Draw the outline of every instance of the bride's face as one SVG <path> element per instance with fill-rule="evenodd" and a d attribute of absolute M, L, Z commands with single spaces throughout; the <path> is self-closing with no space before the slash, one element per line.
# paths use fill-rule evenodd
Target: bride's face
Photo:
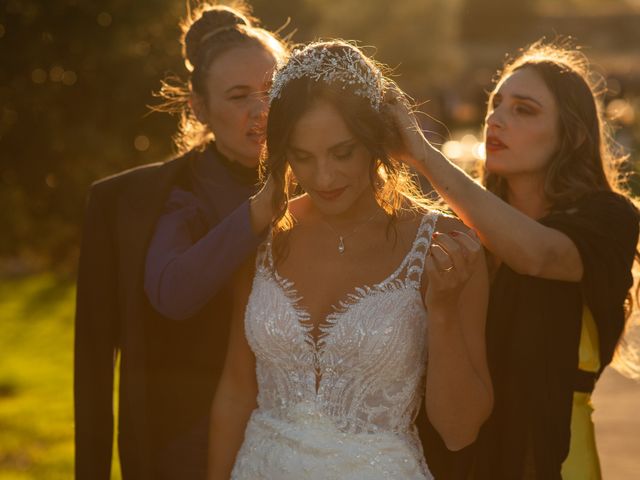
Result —
<path fill-rule="evenodd" d="M 356 208 L 363 196 L 372 194 L 370 175 L 371 155 L 363 144 L 354 137 L 336 108 L 330 102 L 319 100 L 302 115 L 293 128 L 287 151 L 287 159 L 298 182 L 311 199 L 316 207 L 324 214 L 335 215 L 346 213 Z"/>

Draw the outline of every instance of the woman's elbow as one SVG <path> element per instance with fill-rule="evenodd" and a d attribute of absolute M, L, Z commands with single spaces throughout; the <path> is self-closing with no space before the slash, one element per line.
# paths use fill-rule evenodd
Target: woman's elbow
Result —
<path fill-rule="evenodd" d="M 145 275 L 144 289 L 147 299 L 154 310 L 170 320 L 183 321 L 189 318 L 195 314 L 194 309 L 185 308 L 185 305 L 176 298 L 178 291 L 178 287 L 172 288 L 162 284 L 161 280 L 149 275 Z M 171 291 L 171 296 L 166 292 Z"/>
<path fill-rule="evenodd" d="M 193 314 L 190 312 L 177 303 L 179 302 L 163 301 L 162 296 L 157 289 L 152 288 L 145 283 L 145 292 L 147 299 L 154 310 L 170 320 L 183 321 L 189 318 Z"/>
<path fill-rule="evenodd" d="M 488 398 L 483 402 L 479 403 L 477 402 L 473 411 L 469 411 L 470 415 L 465 419 L 458 417 L 456 422 L 450 422 L 449 424 L 438 427 L 437 423 L 432 421 L 439 433 L 448 450 L 453 451 L 459 451 L 475 442 L 482 426 L 489 417 L 491 413 L 493 405 L 493 400 Z"/>
<path fill-rule="evenodd" d="M 477 438 L 478 431 L 474 432 L 475 433 L 465 435 L 455 434 L 457 435 L 449 434 L 449 435 L 440 433 L 446 447 L 449 451 L 456 452 L 461 450 L 469 446 L 475 442 Z"/>
<path fill-rule="evenodd" d="M 527 254 L 518 256 L 509 266 L 515 272 L 520 275 L 525 275 L 535 277 L 539 276 L 543 269 L 546 262 L 544 255 L 542 253 L 538 254 L 529 251 Z"/>
<path fill-rule="evenodd" d="M 509 265 L 516 273 L 533 277 L 542 277 L 547 272 L 565 260 L 566 252 L 560 252 L 553 244 L 542 244 L 534 248 L 527 249 L 526 253 L 518 256 L 513 265 Z"/>
<path fill-rule="evenodd" d="M 475 442 L 483 422 L 474 423 L 462 426 L 462 425 L 454 427 L 438 429 L 444 443 L 448 450 L 453 451 L 457 451 L 461 450 Z"/>

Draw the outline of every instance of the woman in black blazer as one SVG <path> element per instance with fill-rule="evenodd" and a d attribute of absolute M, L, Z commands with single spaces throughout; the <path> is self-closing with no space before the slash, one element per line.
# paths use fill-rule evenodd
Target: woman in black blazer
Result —
<path fill-rule="evenodd" d="M 288 53 L 286 47 L 274 34 L 256 26 L 255 20 L 245 10 L 216 6 L 196 10 L 184 24 L 183 51 L 190 74 L 186 90 L 164 85 L 172 107 L 178 105 L 183 115 L 178 142 L 185 153 L 172 161 L 140 167 L 94 183 L 89 196 L 79 267 L 75 335 L 75 385 L 76 479 L 81 480 L 110 479 L 114 423 L 114 368 L 119 358 L 119 399 L 116 430 L 123 479 L 200 479 L 205 478 L 209 408 L 225 354 L 230 302 L 227 280 L 237 265 L 251 253 L 271 219 L 269 188 L 256 194 L 257 173 L 266 105 L 265 99 L 274 66 Z M 166 299 L 167 295 L 194 295 L 185 299 L 197 308 L 175 311 L 180 299 Z M 196 263 L 186 252 L 197 246 L 208 261 Z"/>

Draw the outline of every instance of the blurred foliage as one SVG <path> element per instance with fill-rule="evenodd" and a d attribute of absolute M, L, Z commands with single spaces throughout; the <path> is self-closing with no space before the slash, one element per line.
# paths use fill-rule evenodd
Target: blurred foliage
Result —
<path fill-rule="evenodd" d="M 152 94 L 159 89 L 161 79 L 173 73 L 183 77 L 186 72 L 180 56 L 178 20 L 186 14 L 186 0 L 141 0 L 134 2 L 119 0 L 0 0 L 0 205 L 0 259 L 20 258 L 16 270 L 27 262 L 42 266 L 61 265 L 73 267 L 77 253 L 85 198 L 91 181 L 141 164 L 165 160 L 173 154 L 172 138 L 177 120 L 165 114 L 149 114 L 148 105 L 159 102 Z M 282 33 L 292 33 L 296 43 L 332 36 L 359 40 L 377 59 L 395 68 L 398 82 L 419 100 L 430 99 L 422 108 L 451 129 L 479 129 L 491 75 L 503 60 L 504 53 L 536 38 L 527 26 L 536 24 L 541 6 L 550 4 L 548 0 L 400 0 L 396 2 L 348 0 L 254 0 L 254 12 L 273 30 L 291 21 Z M 594 0 L 564 0 L 553 3 L 587 11 L 593 7 Z M 427 128 L 438 131 L 443 139 L 449 135 L 444 127 L 427 119 Z M 637 117 L 632 126 L 631 148 L 637 145 Z M 637 95 L 622 79 L 619 83 L 627 89 L 619 95 Z M 623 5 L 638 0 L 608 0 L 610 4 Z M 0 264 L 0 271 L 8 269 L 6 260 Z M 544 28 L 554 29 L 556 24 L 547 22 Z"/>
<path fill-rule="evenodd" d="M 0 281 L 0 382 L 0 480 L 67 480 L 74 477 L 73 405 L 73 314 L 75 306 L 75 289 L 72 281 L 62 281 L 54 275 L 49 274 Z M 114 447 L 112 480 L 120 479 L 117 451 Z M 114 393 L 114 404 L 117 409 L 117 395 Z M 117 379 L 114 391 L 118 392 Z"/>
<path fill-rule="evenodd" d="M 158 101 L 151 94 L 159 89 L 159 81 L 169 73 L 186 74 L 180 56 L 178 21 L 187 11 L 183 2 L 163 0 L 126 1 L 48 0 L 10 0 L 0 3 L 0 54 L 3 64 L 0 74 L 0 205 L 0 221 L 4 231 L 0 239 L 0 257 L 19 256 L 47 265 L 73 262 L 77 251 L 84 201 L 89 184 L 99 178 L 140 164 L 167 159 L 172 153 L 171 137 L 175 128 L 175 119 L 157 114 L 148 115 L 148 105 Z M 291 17 L 291 25 L 284 33 L 297 29 L 294 40 L 307 41 L 321 33 L 359 39 L 368 44 L 385 45 L 380 57 L 389 62 L 404 63 L 421 76 L 426 75 L 425 67 L 437 56 L 444 65 L 450 56 L 432 40 L 443 38 L 452 27 L 442 20 L 450 15 L 449 1 L 402 2 L 392 8 L 389 2 L 348 0 L 331 2 L 332 8 L 322 1 L 278 2 L 264 0 L 254 2 L 255 12 L 269 28 L 279 28 Z M 420 48 L 406 49 L 416 38 L 420 38 Z M 398 30 L 397 24 L 413 25 Z"/>
<path fill-rule="evenodd" d="M 72 344 L 72 328 L 74 287 L 69 283 L 60 283 L 52 276 L 41 276 L 0 283 L 0 401 L 0 480 L 27 479 L 60 480 L 73 478 Z"/>
<path fill-rule="evenodd" d="M 153 0 L 130 2 L 118 0 L 95 2 L 80 0 L 18 1 L 10 0 L 3 3 L 0 21 L 3 27 L 0 48 L 3 67 L 0 71 L 0 178 L 2 182 L 0 224 L 9 226 L 0 239 L 0 254 L 48 256 L 55 262 L 65 261 L 74 253 L 88 184 L 95 179 L 128 167 L 165 157 L 170 150 L 170 139 L 174 126 L 171 119 L 158 116 L 146 117 L 147 105 L 153 101 L 151 94 L 166 71 L 179 67 L 178 29 L 175 21 L 184 11 L 176 2 Z M 149 141 L 148 149 L 142 151 L 135 148 L 136 137 L 143 148 L 145 136 Z"/>

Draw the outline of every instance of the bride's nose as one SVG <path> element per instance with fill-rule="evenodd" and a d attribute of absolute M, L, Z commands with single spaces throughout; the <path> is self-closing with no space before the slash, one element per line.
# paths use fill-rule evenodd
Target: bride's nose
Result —
<path fill-rule="evenodd" d="M 317 188 L 322 189 L 327 189 L 332 187 L 335 177 L 335 170 L 331 162 L 325 159 L 321 159 L 316 166 L 315 177 Z"/>

